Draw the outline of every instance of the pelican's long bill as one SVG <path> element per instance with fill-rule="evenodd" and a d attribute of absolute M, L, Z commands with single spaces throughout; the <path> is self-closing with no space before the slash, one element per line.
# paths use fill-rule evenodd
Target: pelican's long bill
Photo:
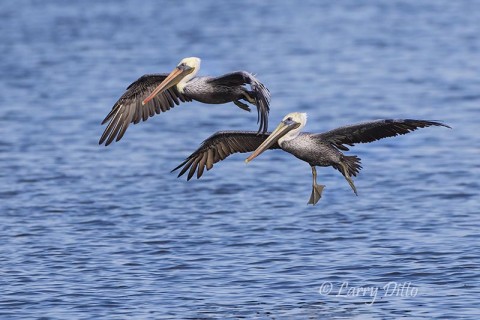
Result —
<path fill-rule="evenodd" d="M 142 101 L 142 105 L 144 105 L 154 98 L 156 95 L 164 90 L 168 89 L 172 87 L 182 80 L 184 77 L 193 71 L 193 68 L 186 66 L 177 66 L 165 79 L 162 83 L 159 84 L 149 96 Z"/>
<path fill-rule="evenodd" d="M 276 142 L 282 137 L 290 131 L 299 127 L 301 124 L 292 120 L 285 120 L 280 122 L 280 123 L 277 127 L 261 145 L 244 161 L 248 163 L 266 150 Z"/>

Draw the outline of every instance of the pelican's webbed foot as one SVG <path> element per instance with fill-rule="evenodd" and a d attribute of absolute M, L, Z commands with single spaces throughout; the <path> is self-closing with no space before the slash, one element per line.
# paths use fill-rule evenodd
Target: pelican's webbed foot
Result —
<path fill-rule="evenodd" d="M 233 101 L 235 105 L 236 105 L 243 110 L 250 112 L 251 112 L 251 110 L 249 106 L 243 103 L 238 100 L 234 100 L 236 101 Z"/>
<path fill-rule="evenodd" d="M 356 196 L 358 196 L 358 194 L 356 188 L 352 179 L 350 178 L 352 177 L 345 177 L 345 178 L 349 184 Z"/>
<path fill-rule="evenodd" d="M 356 196 L 358 196 L 358 194 L 355 186 L 353 181 L 350 176 L 348 172 L 348 170 L 345 164 L 343 162 L 339 164 L 341 165 L 343 172 L 343 174 L 345 178 L 349 184 Z"/>
<path fill-rule="evenodd" d="M 320 200 L 323 190 L 325 187 L 325 185 L 318 185 L 316 182 L 317 174 L 316 169 L 314 165 L 311 165 L 312 175 L 312 192 L 308 203 L 306 204 L 310 204 L 314 205 Z"/>
<path fill-rule="evenodd" d="M 312 186 L 312 192 L 308 203 L 306 204 L 310 204 L 315 205 L 320 199 L 322 195 L 323 190 L 325 187 L 325 185 L 320 185 L 316 184 Z"/>

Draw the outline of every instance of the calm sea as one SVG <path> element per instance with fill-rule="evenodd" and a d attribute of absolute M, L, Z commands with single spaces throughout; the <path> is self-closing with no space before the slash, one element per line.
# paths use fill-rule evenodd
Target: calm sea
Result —
<path fill-rule="evenodd" d="M 48 1 L 21 0 L 0 2 L 0 286 L 0 319 L 373 319 L 409 318 L 416 319 L 478 319 L 480 297 L 480 145 L 477 133 L 480 116 L 480 2 L 468 1 L 178 1 Z M 121 142 L 105 147 L 97 145 L 104 128 L 99 124 L 129 83 L 146 73 L 168 72 L 185 56 L 202 57 L 202 75 L 217 75 L 241 69 L 253 72 L 272 92 L 270 126 L 272 130 L 286 113 L 298 111 L 309 113 L 307 131 L 318 132 L 346 124 L 381 118 L 413 118 L 445 121 L 454 128 L 426 128 L 408 135 L 353 147 L 347 154 L 361 156 L 364 168 L 355 180 L 360 195 L 356 198 L 341 175 L 331 167 L 318 169 L 318 182 L 327 186 L 317 207 L 306 206 L 311 190 L 310 166 L 281 151 L 268 151 L 247 166 L 243 161 L 247 155 L 235 155 L 218 164 L 200 180 L 185 181 L 170 172 L 206 138 L 218 130 L 256 130 L 256 112 L 246 113 L 232 104 L 210 106 L 197 103 L 184 104 L 129 129 Z"/>

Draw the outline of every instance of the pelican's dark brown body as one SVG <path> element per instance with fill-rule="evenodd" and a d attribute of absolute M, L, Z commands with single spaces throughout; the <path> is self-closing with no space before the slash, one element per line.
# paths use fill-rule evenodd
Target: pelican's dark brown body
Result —
<path fill-rule="evenodd" d="M 270 98 L 270 93 L 266 87 L 250 73 L 243 71 L 232 72 L 218 77 L 194 77 L 200 68 L 200 59 L 195 57 L 184 58 L 177 67 L 169 74 L 156 74 L 144 75 L 130 85 L 126 91 L 114 105 L 109 113 L 102 122 L 102 124 L 109 122 L 98 143 L 108 145 L 114 141 L 118 141 L 122 138 L 130 123 L 136 124 L 142 120 L 145 121 L 150 117 L 167 111 L 180 103 L 194 100 L 209 104 L 222 104 L 232 102 L 243 110 L 250 111 L 250 106 L 240 101 L 245 101 L 257 107 L 259 128 L 258 132 L 266 132 L 268 128 L 268 121 Z M 249 85 L 251 90 L 247 90 L 246 85 Z"/>
<path fill-rule="evenodd" d="M 304 133 L 294 132 L 302 120 L 302 128 L 306 121 L 306 115 L 300 118 L 298 122 L 291 117 L 299 113 L 293 113 L 286 116 L 282 122 L 284 127 L 289 126 L 293 127 L 291 137 L 287 137 L 290 131 L 283 131 L 284 136 L 272 137 L 276 134 L 278 127 L 273 133 L 269 132 L 261 136 L 254 132 L 242 131 L 228 131 L 218 132 L 204 141 L 199 148 L 177 167 L 173 171 L 183 167 L 178 176 L 182 175 L 189 170 L 187 180 L 190 180 L 197 170 L 197 178 L 201 177 L 206 167 L 207 171 L 212 168 L 214 163 L 221 161 L 231 154 L 239 152 L 249 152 L 256 151 L 246 160 L 250 161 L 264 150 L 257 152 L 267 144 L 266 149 L 281 149 L 308 163 L 311 167 L 313 176 L 313 190 L 308 204 L 316 204 L 321 196 L 324 186 L 316 183 L 316 166 L 326 167 L 331 166 L 340 171 L 356 194 L 356 189 L 351 178 L 357 175 L 361 169 L 360 160 L 357 156 L 346 156 L 341 151 L 349 151 L 348 147 L 358 143 L 366 143 L 388 137 L 405 134 L 420 128 L 432 126 L 448 126 L 439 122 L 431 121 L 406 119 L 392 120 L 393 119 L 379 120 L 346 126 L 322 133 Z"/>

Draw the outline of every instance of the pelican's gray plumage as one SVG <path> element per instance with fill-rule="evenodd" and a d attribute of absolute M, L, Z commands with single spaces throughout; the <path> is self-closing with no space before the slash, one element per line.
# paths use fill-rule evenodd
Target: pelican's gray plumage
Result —
<path fill-rule="evenodd" d="M 202 176 L 205 168 L 209 170 L 216 163 L 235 153 L 253 152 L 245 161 L 249 162 L 267 149 L 281 149 L 308 163 L 311 167 L 313 178 L 311 198 L 308 203 L 315 205 L 321 197 L 324 186 L 316 184 L 316 166 L 331 166 L 338 170 L 345 177 L 355 194 L 357 193 L 352 177 L 357 175 L 361 169 L 360 159 L 356 156 L 346 156 L 340 151 L 349 151 L 348 147 L 358 143 L 366 143 L 388 137 L 406 134 L 417 129 L 432 126 L 439 126 L 450 127 L 442 123 L 434 121 L 403 119 L 392 119 L 378 120 L 340 127 L 323 133 L 300 133 L 301 129 L 306 125 L 307 117 L 305 113 L 291 113 L 285 116 L 277 128 L 271 133 L 259 135 L 252 131 L 230 131 L 218 132 L 206 139 L 199 148 L 179 165 L 172 172 L 182 167 L 179 177 L 189 170 L 187 180 L 191 180 L 196 170 L 198 179 Z"/>
<path fill-rule="evenodd" d="M 221 104 L 232 102 L 243 110 L 250 111 L 249 106 L 239 100 L 243 100 L 257 107 L 259 127 L 259 132 L 267 132 L 270 98 L 270 94 L 268 89 L 250 73 L 243 71 L 234 72 L 217 77 L 195 77 L 200 67 L 201 59 L 194 57 L 183 59 L 175 69 L 169 74 L 156 74 L 144 75 L 130 85 L 126 91 L 114 105 L 109 113 L 102 122 L 102 124 L 109 122 L 98 143 L 108 145 L 114 140 L 118 141 L 122 138 L 130 123 L 136 124 L 142 120 L 145 121 L 156 114 L 167 111 L 182 102 L 188 102 L 194 100 L 209 104 Z M 244 86 L 250 85 L 250 91 Z"/>

